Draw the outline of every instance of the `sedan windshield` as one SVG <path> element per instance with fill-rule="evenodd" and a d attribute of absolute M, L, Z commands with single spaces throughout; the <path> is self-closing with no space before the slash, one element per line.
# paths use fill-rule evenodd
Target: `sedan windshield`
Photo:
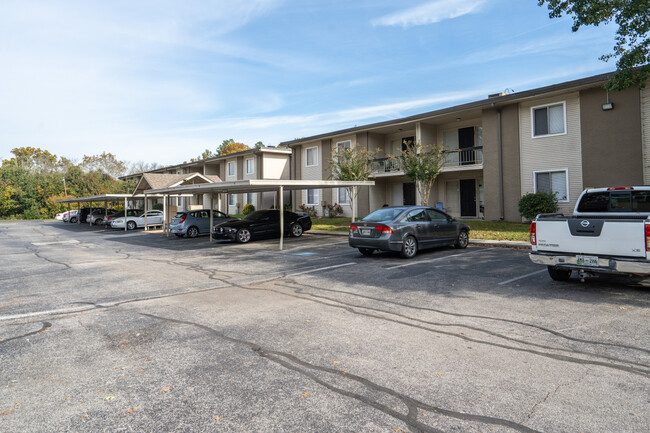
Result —
<path fill-rule="evenodd" d="M 397 207 L 395 208 L 382 208 L 375 211 L 366 216 L 361 220 L 372 221 L 390 221 L 394 220 L 398 216 L 406 209 L 401 207 Z"/>

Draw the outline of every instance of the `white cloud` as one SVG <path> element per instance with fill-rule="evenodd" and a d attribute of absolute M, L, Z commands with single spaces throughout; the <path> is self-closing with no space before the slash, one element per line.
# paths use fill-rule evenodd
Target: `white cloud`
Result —
<path fill-rule="evenodd" d="M 450 19 L 477 12 L 487 0 L 435 0 L 437 1 L 428 2 L 418 6 L 383 16 L 372 21 L 373 25 L 377 26 L 381 25 L 386 26 L 401 26 L 405 28 L 413 26 L 424 25 L 435 23 L 445 20 Z"/>

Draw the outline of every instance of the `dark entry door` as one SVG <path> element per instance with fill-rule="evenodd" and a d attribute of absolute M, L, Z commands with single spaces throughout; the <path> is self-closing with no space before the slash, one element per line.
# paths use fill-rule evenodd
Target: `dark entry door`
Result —
<path fill-rule="evenodd" d="M 476 183 L 474 179 L 467 179 L 463 180 L 460 180 L 460 194 L 461 216 L 466 217 L 473 217 L 477 216 L 476 209 Z"/>
<path fill-rule="evenodd" d="M 470 150 L 462 151 L 462 149 L 469 149 L 474 147 L 474 127 L 467 127 L 465 128 L 461 128 L 458 130 L 459 142 L 459 149 L 461 149 L 460 156 L 460 165 L 474 164 L 474 151 Z"/>
<path fill-rule="evenodd" d="M 416 189 L 414 183 L 403 183 L 403 205 L 412 206 L 416 204 Z"/>

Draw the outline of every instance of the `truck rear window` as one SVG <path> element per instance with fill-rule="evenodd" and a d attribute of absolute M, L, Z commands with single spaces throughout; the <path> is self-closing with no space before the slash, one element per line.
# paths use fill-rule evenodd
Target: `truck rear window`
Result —
<path fill-rule="evenodd" d="M 650 191 L 609 191 L 605 192 L 600 192 L 588 193 L 583 196 L 578 206 L 578 212 L 650 212 Z"/>

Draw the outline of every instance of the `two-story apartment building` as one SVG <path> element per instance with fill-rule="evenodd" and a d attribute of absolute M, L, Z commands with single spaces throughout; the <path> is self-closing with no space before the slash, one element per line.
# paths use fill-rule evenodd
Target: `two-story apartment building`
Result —
<path fill-rule="evenodd" d="M 211 182 L 243 180 L 248 179 L 291 179 L 290 166 L 291 150 L 279 148 L 263 148 L 250 150 L 160 168 L 147 173 L 158 174 L 178 175 L 179 180 L 185 178 L 193 173 L 197 173 L 201 175 L 191 179 L 198 182 L 207 181 Z M 257 208 L 268 208 L 274 204 L 274 193 L 235 194 L 221 197 L 220 211 L 228 213 L 240 213 L 246 204 L 251 203 Z M 175 197 L 172 205 L 179 211 L 187 210 L 209 206 L 210 197 L 200 195 L 191 197 Z M 137 193 L 143 193 L 148 184 L 142 173 L 136 173 L 122 178 L 126 180 L 135 178 L 138 182 Z M 164 181 L 177 181 L 175 177 L 164 178 Z"/>
<path fill-rule="evenodd" d="M 442 144 L 445 148 L 445 162 L 431 192 L 429 205 L 439 205 L 455 217 L 519 221 L 518 201 L 525 193 L 541 191 L 553 192 L 557 195 L 560 211 L 570 213 L 583 188 L 613 185 L 636 185 L 650 183 L 650 89 L 633 88 L 620 92 L 608 92 L 602 87 L 608 81 L 609 73 L 516 93 L 490 95 L 487 99 L 394 120 L 326 133 L 281 143 L 293 149 L 292 172 L 296 179 L 328 179 L 330 175 L 329 163 L 333 151 L 340 147 L 361 146 L 378 154 L 372 163 L 375 186 L 362 189 L 359 194 L 359 216 L 384 205 L 420 204 L 414 183 L 405 176 L 398 163 L 387 158 L 413 143 Z M 349 210 L 349 201 L 344 190 L 310 190 L 294 193 L 293 203 L 315 206 L 320 214 L 325 203 L 338 203 Z"/>

